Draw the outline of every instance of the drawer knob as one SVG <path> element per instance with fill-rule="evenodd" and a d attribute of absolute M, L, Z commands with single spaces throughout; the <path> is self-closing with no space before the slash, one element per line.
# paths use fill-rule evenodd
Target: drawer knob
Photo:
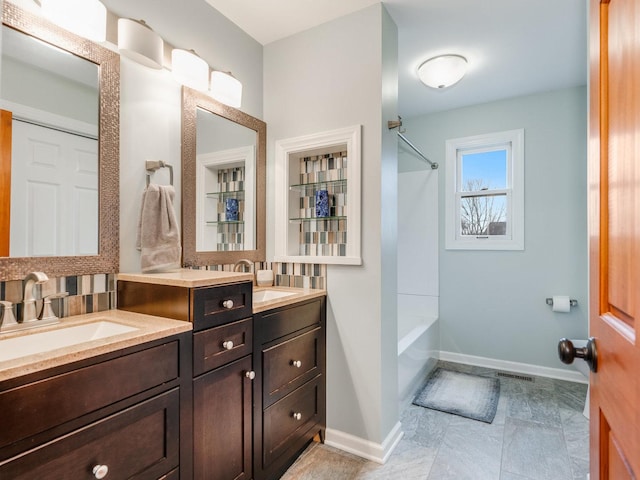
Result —
<path fill-rule="evenodd" d="M 291 365 L 297 368 L 300 368 L 302 366 L 302 362 L 299 360 L 292 360 L 291 363 Z"/>
<path fill-rule="evenodd" d="M 234 346 L 234 343 L 231 341 L 224 341 L 222 345 L 224 349 L 228 350 L 232 350 Z"/>
<path fill-rule="evenodd" d="M 233 300 L 229 299 L 230 300 L 224 300 L 222 304 L 224 308 L 228 309 L 232 309 L 234 305 L 234 304 Z"/>
<path fill-rule="evenodd" d="M 255 375 L 255 371 L 247 371 L 245 374 L 245 376 L 251 380 L 255 379 L 256 373 Z"/>
<path fill-rule="evenodd" d="M 300 421 L 302 417 L 302 414 L 298 412 L 294 412 L 292 415 L 292 417 L 296 420 Z"/>
<path fill-rule="evenodd" d="M 107 465 L 97 465 L 93 467 L 92 472 L 93 473 L 95 478 L 99 480 L 105 478 L 107 475 L 109 470 Z"/>

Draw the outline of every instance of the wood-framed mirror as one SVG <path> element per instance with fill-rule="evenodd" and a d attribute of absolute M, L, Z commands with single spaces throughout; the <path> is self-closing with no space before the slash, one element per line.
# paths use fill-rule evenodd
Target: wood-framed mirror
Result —
<path fill-rule="evenodd" d="M 31 51 L 39 50 L 39 58 L 47 61 L 34 66 L 15 58 L 6 60 L 19 65 L 18 70 L 2 69 L 4 94 L 7 74 L 20 79 L 22 91 L 0 100 L 3 106 L 0 153 L 0 228 L 4 233 L 2 252 L 0 256 L 0 281 L 23 279 L 30 271 L 43 271 L 50 277 L 117 272 L 119 265 L 119 125 L 120 61 L 117 53 L 67 31 L 34 14 L 5 1 L 2 6 L 3 34 L 14 42 Z M 76 148 L 73 154 L 63 154 L 57 143 L 53 149 L 41 148 L 39 156 L 29 157 L 29 162 L 43 166 L 40 181 L 29 180 L 16 184 L 15 179 L 25 160 L 16 156 L 24 150 L 14 135 L 22 123 L 91 140 L 94 146 Z M 95 72 L 93 81 L 94 98 L 88 101 L 97 104 L 83 110 L 93 111 L 93 120 L 80 120 L 65 107 L 74 107 L 74 96 L 62 103 L 63 111 L 56 111 L 46 103 L 56 94 L 44 94 L 41 87 L 29 92 L 28 85 L 48 86 L 52 83 L 65 83 L 67 91 L 72 91 L 71 85 L 80 85 L 83 74 L 64 72 L 67 68 L 54 65 L 66 55 L 82 69 Z M 43 63 L 50 63 L 57 80 L 52 82 L 50 78 L 35 80 L 23 73 L 43 67 Z M 70 170 L 90 179 L 85 184 L 61 185 Z M 18 241 L 9 237 L 22 228 Z M 25 189 L 30 189 L 29 202 L 23 194 Z M 40 104 L 28 104 L 40 95 Z M 58 173 L 47 176 L 47 168 Z M 68 218 L 76 216 L 76 221 L 67 223 Z M 66 247 L 59 247 L 65 237 Z M 39 150 L 31 145 L 27 151 Z M 52 142 L 39 142 L 50 147 Z M 56 124 L 61 119 L 66 126 Z M 90 132 L 92 122 L 95 133 Z M 82 98 L 88 97 L 83 90 Z"/>
<path fill-rule="evenodd" d="M 182 95 L 182 213 L 183 263 L 184 267 L 232 264 L 241 259 L 255 261 L 265 261 L 266 169 L 266 123 L 241 111 L 218 102 L 206 94 L 183 86 Z"/>

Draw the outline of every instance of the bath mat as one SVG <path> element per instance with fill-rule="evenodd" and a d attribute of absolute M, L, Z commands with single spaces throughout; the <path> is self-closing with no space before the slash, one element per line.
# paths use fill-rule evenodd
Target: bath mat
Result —
<path fill-rule="evenodd" d="M 500 384 L 498 379 L 486 377 L 448 370 L 437 367 L 432 373 L 423 389 L 418 394 L 412 402 L 416 405 L 445 412 L 488 423 L 492 423 L 496 413 L 500 392 Z"/>

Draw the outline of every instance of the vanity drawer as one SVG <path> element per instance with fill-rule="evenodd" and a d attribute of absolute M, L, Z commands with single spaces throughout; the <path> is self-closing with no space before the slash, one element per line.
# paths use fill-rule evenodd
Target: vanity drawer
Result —
<path fill-rule="evenodd" d="M 178 341 L 174 341 L 136 352 L 11 389 L 0 393 L 0 410 L 4 419 L 0 431 L 0 449 L 4 447 L 108 406 L 117 402 L 165 384 L 179 378 Z"/>
<path fill-rule="evenodd" d="M 256 321 L 259 322 L 259 329 L 262 337 L 258 340 L 263 343 L 279 338 L 305 328 L 321 324 L 323 316 L 323 312 L 322 305 L 324 298 L 319 298 L 307 303 L 295 305 L 256 315 Z"/>
<path fill-rule="evenodd" d="M 263 402 L 264 408 L 272 404 L 321 372 L 322 358 L 323 330 L 319 327 L 313 330 L 263 350 Z"/>
<path fill-rule="evenodd" d="M 220 325 L 252 316 L 253 311 L 252 306 L 252 290 L 253 286 L 251 282 L 240 283 L 213 287 L 199 288 L 193 289 L 193 313 L 192 318 L 194 331 L 198 331 Z"/>
<path fill-rule="evenodd" d="M 193 345 L 194 376 L 196 376 L 230 362 L 252 353 L 252 318 L 246 319 L 195 333 L 193 337 L 194 344 Z M 230 345 L 226 342 L 232 342 L 233 346 L 228 348 Z"/>
<path fill-rule="evenodd" d="M 306 441 L 310 439 L 307 435 L 313 427 L 324 422 L 322 414 L 324 391 L 322 387 L 322 376 L 320 375 L 314 379 L 274 404 L 264 411 L 264 422 L 263 467 L 267 467 L 276 459 L 286 451 L 302 447 Z"/>
<path fill-rule="evenodd" d="M 93 478 L 94 466 L 103 465 L 109 469 L 106 478 L 121 479 L 158 479 L 179 465 L 179 393 L 176 389 L 136 405 L 121 412 L 94 423 L 56 441 L 30 451 L 16 459 L 0 465 L 0 478 L 16 480 L 25 480 L 39 478 L 81 479 Z"/>

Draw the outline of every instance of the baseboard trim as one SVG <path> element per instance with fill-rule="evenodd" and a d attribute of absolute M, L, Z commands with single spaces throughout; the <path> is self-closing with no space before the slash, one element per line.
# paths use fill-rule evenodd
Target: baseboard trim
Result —
<path fill-rule="evenodd" d="M 588 384 L 588 379 L 583 376 L 580 372 L 557 368 L 544 367 L 535 365 L 476 356 L 444 351 L 441 350 L 439 356 L 440 360 L 466 364 L 517 373 L 526 374 L 563 380 L 586 384 Z"/>
<path fill-rule="evenodd" d="M 380 444 L 337 430 L 327 428 L 325 434 L 325 444 L 337 448 L 341 450 L 378 463 L 384 464 L 400 441 L 404 433 L 403 433 L 400 422 L 397 422 L 384 441 Z"/>

